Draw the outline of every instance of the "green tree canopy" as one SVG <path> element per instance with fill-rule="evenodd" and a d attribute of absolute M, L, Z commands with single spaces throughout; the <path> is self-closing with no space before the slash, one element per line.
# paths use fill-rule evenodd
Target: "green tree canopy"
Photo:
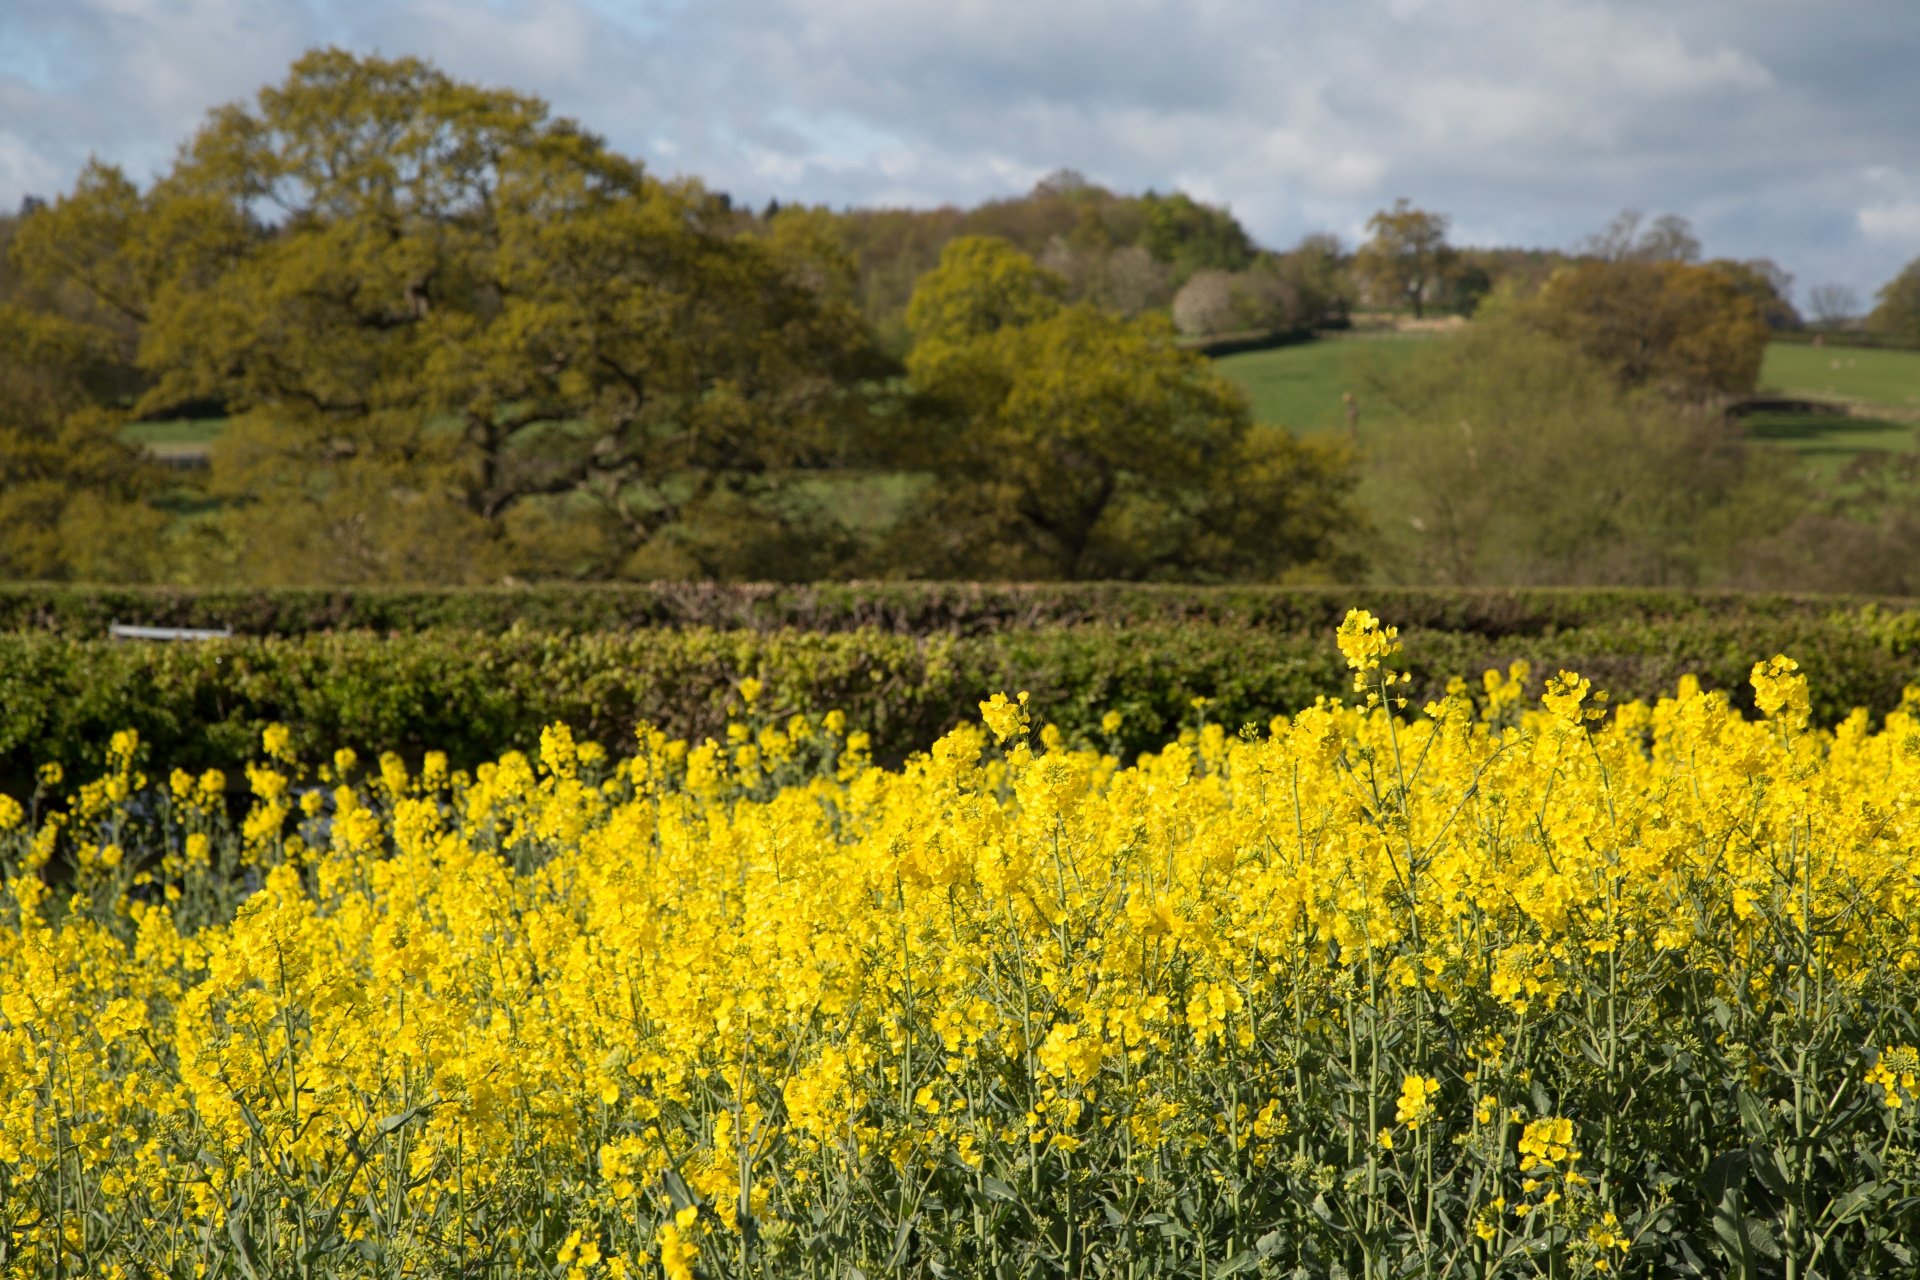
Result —
<path fill-rule="evenodd" d="M 1456 254 L 1447 241 L 1448 220 L 1445 216 L 1413 207 L 1406 198 L 1399 198 L 1391 209 L 1378 211 L 1367 223 L 1372 236 L 1356 254 L 1355 270 L 1381 294 L 1410 304 L 1417 319 L 1423 316 L 1425 303 L 1450 269 Z"/>
<path fill-rule="evenodd" d="M 1753 301 L 1762 319 L 1770 329 L 1796 329 L 1803 326 L 1803 319 L 1791 300 L 1793 277 L 1769 258 L 1745 260 L 1715 259 L 1705 265 L 1722 274 L 1741 292 Z"/>
<path fill-rule="evenodd" d="M 1397 516 L 1382 528 L 1391 574 L 1405 581 L 1466 586 L 1501 584 L 1698 584 L 1723 573 L 1740 538 L 1769 531 L 1776 514 L 1766 455 L 1745 448 L 1721 415 L 1689 413 L 1650 390 L 1623 390 L 1611 369 L 1573 345 L 1497 308 L 1456 336 L 1423 345 L 1409 360 L 1379 374 L 1368 398 L 1392 405 L 1402 422 L 1393 447 L 1374 458 L 1382 500 Z"/>
<path fill-rule="evenodd" d="M 1149 191 L 1140 201 L 1146 219 L 1142 244 L 1154 257 L 1172 266 L 1177 277 L 1184 277 L 1200 270 L 1240 271 L 1253 262 L 1254 246 L 1250 236 L 1228 210 L 1203 203 L 1178 191 L 1164 196 Z"/>
<path fill-rule="evenodd" d="M 166 517 L 150 503 L 159 485 L 150 465 L 117 438 L 117 422 L 93 406 L 89 388 L 116 365 L 118 354 L 108 333 L 74 321 L 0 302 L 0 579 L 145 581 L 156 577 L 162 568 L 159 537 Z"/>
<path fill-rule="evenodd" d="M 1131 314 L 1167 306 L 1178 286 L 1198 270 L 1244 270 L 1256 255 L 1250 235 L 1230 212 L 1204 204 L 1182 193 L 1130 195 L 1112 192 L 1068 170 L 1044 178 L 1028 195 L 984 203 L 969 209 L 854 209 L 832 214 L 857 265 L 862 309 L 890 349 L 903 351 L 912 343 L 904 312 L 920 277 L 935 267 L 946 244 L 955 239 L 977 235 L 1003 240 L 1061 276 L 1067 301 L 1087 301 Z"/>
<path fill-rule="evenodd" d="M 919 279 L 906 314 L 920 368 L 949 348 L 960 347 L 1004 329 L 1028 325 L 1059 312 L 1065 284 L 1057 274 L 1040 269 L 1032 258 L 1001 238 L 968 235 L 951 241 L 942 251 L 937 267 Z"/>
<path fill-rule="evenodd" d="M 16 250 L 142 323 L 139 360 L 154 381 L 142 408 L 214 396 L 241 417 L 217 451 L 215 483 L 238 504 L 249 547 L 280 546 L 306 572 L 354 577 L 489 576 L 525 561 L 549 572 L 622 572 L 665 530 L 751 493 L 767 473 L 818 457 L 832 424 L 861 410 L 854 383 L 877 370 L 860 317 L 787 242 L 737 236 L 725 203 L 690 183 L 664 184 L 531 96 L 461 84 L 423 62 L 322 51 L 303 56 L 284 83 L 213 114 L 168 173 L 144 194 L 112 170 L 95 168 L 73 194 L 23 228 Z M 425 543 L 449 549 L 422 560 Z"/>
<path fill-rule="evenodd" d="M 1868 317 L 1868 328 L 1873 331 L 1899 337 L 1920 339 L 1920 257 L 1905 266 L 1901 272 L 1883 286 L 1876 295 L 1877 305 Z"/>
<path fill-rule="evenodd" d="M 920 443 L 918 462 L 934 477 L 918 536 L 903 540 L 918 571 L 1022 578 L 1273 577 L 1307 566 L 1326 566 L 1353 525 L 1351 461 L 1340 448 L 1305 445 L 1283 432 L 1253 431 L 1244 398 L 1200 357 L 1178 349 L 1163 318 L 1125 319 L 1088 305 L 1059 303 L 1053 281 L 1009 245 L 964 240 L 953 243 L 916 292 L 911 309 L 918 339 L 906 367 L 935 427 Z"/>
<path fill-rule="evenodd" d="M 1683 400 L 1698 401 L 1753 391 L 1768 338 L 1768 326 L 1753 295 L 1721 269 L 1672 260 L 1584 261 L 1558 271 L 1521 313 L 1538 329 L 1569 343 L 1608 370 L 1623 388 L 1653 387 Z"/>
<path fill-rule="evenodd" d="M 1278 276 L 1289 285 L 1297 299 L 1304 325 L 1316 326 L 1326 321 L 1344 321 L 1351 308 L 1354 293 L 1349 258 L 1338 237 L 1329 233 L 1315 233 L 1303 237 L 1295 248 L 1273 258 L 1273 268 Z"/>

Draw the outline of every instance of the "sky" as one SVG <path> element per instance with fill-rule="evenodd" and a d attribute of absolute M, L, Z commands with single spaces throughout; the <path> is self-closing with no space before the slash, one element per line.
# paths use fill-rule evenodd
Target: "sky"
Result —
<path fill-rule="evenodd" d="M 1851 286 L 1863 303 L 1920 250 L 1920 0 L 74 0 L 0 0 L 0 210 L 66 190 L 90 154 L 149 181 L 215 105 L 250 98 L 313 45 L 427 58 L 458 78 L 535 93 L 664 176 L 694 175 L 746 202 L 927 206 L 1017 195 L 1062 166 L 1118 191 L 1178 188 L 1232 209 L 1260 243 L 1280 249 L 1317 230 L 1361 240 L 1369 215 L 1401 196 L 1450 217 L 1456 243 L 1571 248 L 1625 208 L 1689 218 L 1711 257 L 1770 257 L 1794 275 L 1797 295 L 1827 283 Z"/>

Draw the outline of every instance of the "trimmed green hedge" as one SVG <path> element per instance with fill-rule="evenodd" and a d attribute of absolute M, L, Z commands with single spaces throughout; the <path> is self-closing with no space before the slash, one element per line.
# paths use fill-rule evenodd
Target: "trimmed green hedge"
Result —
<path fill-rule="evenodd" d="M 696 737 L 718 732 L 741 677 L 754 676 L 769 686 L 763 709 L 779 714 L 840 708 L 872 734 L 877 755 L 896 760 L 976 712 L 978 700 L 995 691 L 1031 690 L 1037 713 L 1077 738 L 1100 742 L 1100 714 L 1115 709 L 1125 717 L 1119 745 L 1132 751 L 1156 745 L 1197 718 L 1192 698 L 1211 698 L 1205 716 L 1237 728 L 1345 691 L 1348 682 L 1327 624 L 1304 631 L 1208 622 L 1160 622 L 1128 627 L 1098 625 L 1005 630 L 988 634 L 914 636 L 871 628 L 833 632 L 689 629 L 573 634 L 516 629 L 492 637 L 444 629 L 384 636 L 367 631 L 177 644 L 114 643 L 43 632 L 0 635 L 0 774 L 20 780 L 41 760 L 97 761 L 113 729 L 139 729 L 155 764 L 232 767 L 257 754 L 260 730 L 269 722 L 289 723 L 306 753 L 346 745 L 368 752 L 444 750 L 462 764 L 537 742 L 541 726 L 560 719 L 618 751 L 641 719 Z M 1781 651 L 1799 658 L 1812 680 L 1816 715 L 1830 723 L 1858 704 L 1884 714 L 1920 676 L 1920 613 L 1852 612 L 1711 615 L 1652 622 L 1636 620 L 1497 638 L 1422 625 L 1403 628 L 1414 699 L 1437 695 L 1447 679 L 1524 659 L 1534 664 L 1533 688 L 1560 666 L 1578 670 L 1618 699 L 1659 696 L 1689 672 L 1745 701 L 1753 662 Z"/>
<path fill-rule="evenodd" d="M 415 632 L 445 627 L 498 633 L 511 626 L 576 633 L 671 627 L 767 631 L 787 628 L 830 632 L 869 629 L 915 635 L 978 635 L 1022 628 L 1191 621 L 1312 633 L 1329 629 L 1356 603 L 1402 625 L 1494 637 L 1544 634 L 1590 626 L 1754 617 L 1821 616 L 1862 602 L 1828 597 L 1604 589 L 1446 590 L 1358 588 L 1206 587 L 1117 584 L 864 583 L 801 585 L 656 584 L 455 589 L 353 589 L 205 590 L 28 585 L 0 586 L 0 631 L 42 631 L 78 637 L 106 637 L 111 622 L 231 629 L 244 636 L 298 636 L 320 631 Z"/>

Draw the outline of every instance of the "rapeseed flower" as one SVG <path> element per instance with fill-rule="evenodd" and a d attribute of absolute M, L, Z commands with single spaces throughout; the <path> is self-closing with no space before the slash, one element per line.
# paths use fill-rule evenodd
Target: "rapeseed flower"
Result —
<path fill-rule="evenodd" d="M 1795 1104 L 1834 1138 L 1814 1166 L 1828 1202 L 1879 1179 L 1913 1114 L 1920 1060 L 1901 1021 L 1920 996 L 1920 705 L 1823 730 L 1797 723 L 1805 679 L 1783 658 L 1755 668 L 1762 724 L 1694 684 L 1601 721 L 1591 682 L 1562 672 L 1530 708 L 1520 667 L 1454 686 L 1426 717 L 1394 714 L 1394 630 L 1356 610 L 1339 643 L 1367 698 L 1327 699 L 1239 736 L 1207 723 L 1129 762 L 1071 742 L 1005 693 L 904 766 L 881 769 L 844 715 L 762 715 L 770 698 L 741 680 L 746 717 L 694 743 L 643 726 L 621 759 L 555 725 L 537 748 L 464 770 L 442 757 L 332 755 L 322 790 L 279 732 L 245 774 L 252 806 L 230 818 L 225 777 L 167 770 L 144 782 L 137 736 L 110 743 L 106 773 L 71 796 L 0 802 L 0 1257 L 13 1274 L 230 1274 L 743 1275 L 804 1273 L 812 1258 L 985 1276 L 1070 1241 L 1085 1269 L 1175 1275 L 1201 1255 L 1364 1272 L 1356 1225 L 1445 1215 L 1502 1275 L 1558 1252 L 1568 1273 L 1617 1267 L 1678 1221 L 1702 1151 L 1746 1151 Z M 1396 1226 L 1365 1243 L 1376 1265 L 1418 1271 L 1424 1237 Z"/>

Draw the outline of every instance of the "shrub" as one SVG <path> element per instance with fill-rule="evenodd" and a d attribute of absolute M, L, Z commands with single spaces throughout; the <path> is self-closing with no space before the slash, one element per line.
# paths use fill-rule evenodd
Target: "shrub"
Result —
<path fill-rule="evenodd" d="M 433 747 L 466 764 L 536 743 L 542 725 L 561 719 L 618 753 L 631 749 L 633 726 L 644 720 L 696 741 L 719 731 L 742 678 L 763 680 L 769 705 L 786 712 L 840 708 L 871 734 L 879 757 L 896 761 L 971 716 L 979 697 L 993 689 L 1028 689 L 1071 741 L 1104 741 L 1098 722 L 1111 709 L 1125 716 L 1116 745 L 1129 752 L 1147 749 L 1201 718 L 1234 728 L 1300 709 L 1342 685 L 1334 662 L 1314 632 L 1256 619 L 1163 616 L 1134 624 L 1045 625 L 919 635 L 867 626 L 838 631 L 677 629 L 567 633 L 512 629 L 487 637 L 449 628 L 388 635 L 359 631 L 183 644 L 123 644 L 45 633 L 0 634 L 0 772 L 19 781 L 43 760 L 95 760 L 115 729 L 134 727 L 162 758 L 195 767 L 237 767 L 269 723 L 287 723 L 303 751 L 339 745 L 418 756 Z M 1752 652 L 1787 649 L 1814 675 L 1820 716 L 1833 721 L 1858 705 L 1883 715 L 1920 676 L 1915 613 L 1880 609 L 1718 613 L 1704 600 L 1690 613 L 1660 614 L 1657 595 L 1641 599 L 1647 613 L 1588 626 L 1562 626 L 1552 606 L 1530 612 L 1520 597 L 1456 597 L 1406 632 L 1412 698 L 1438 697 L 1450 675 L 1531 662 L 1538 681 L 1560 665 L 1577 667 L 1618 698 L 1661 696 L 1689 672 L 1741 699 Z M 993 596 L 993 609 L 1013 611 L 1019 596 Z M 1193 600 L 1176 592 L 1159 605 Z"/>

